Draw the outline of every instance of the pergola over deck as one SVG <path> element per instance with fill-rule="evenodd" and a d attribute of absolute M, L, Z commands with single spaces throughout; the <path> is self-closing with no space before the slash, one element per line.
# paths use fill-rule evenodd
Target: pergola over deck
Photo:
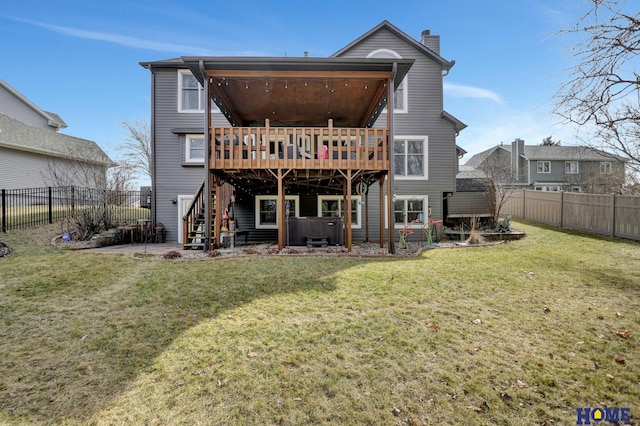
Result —
<path fill-rule="evenodd" d="M 252 194 L 277 193 L 278 229 L 278 245 L 281 250 L 285 244 L 285 192 L 293 192 L 302 188 L 316 188 L 320 191 L 332 190 L 345 196 L 345 245 L 351 250 L 351 198 L 357 184 L 380 182 L 380 218 L 384 217 L 384 197 L 382 186 L 387 178 L 387 197 L 391 199 L 393 156 L 392 148 L 393 114 L 387 114 L 386 127 L 372 128 L 385 106 L 393 112 L 393 92 L 413 64 L 413 60 L 401 59 L 292 58 L 204 57 L 182 57 L 184 61 L 205 89 L 205 99 L 216 104 L 231 125 L 222 127 L 212 125 L 211 108 L 205 108 L 205 143 L 208 168 L 205 183 L 205 193 L 210 193 L 211 185 L 219 186 L 223 182 L 230 182 L 239 190 Z M 389 248 L 392 252 L 393 232 L 391 202 L 388 206 L 387 223 Z M 380 246 L 384 246 L 384 222 L 380 221 Z M 214 215 L 214 229 L 220 230 L 220 216 Z M 211 245 L 217 248 L 220 242 L 217 236 Z M 205 216 L 211 221 L 209 205 Z"/>

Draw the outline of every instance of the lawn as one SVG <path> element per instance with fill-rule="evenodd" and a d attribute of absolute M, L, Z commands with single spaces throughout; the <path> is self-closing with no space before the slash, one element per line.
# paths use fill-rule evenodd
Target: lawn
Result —
<path fill-rule="evenodd" d="M 546 424 L 575 424 L 577 407 L 629 407 L 636 425 L 640 416 L 640 244 L 585 235 L 518 222 L 511 225 L 528 233 L 525 239 L 489 247 L 428 250 L 417 258 L 389 258 L 255 256 L 232 259 L 163 260 L 121 255 L 58 251 L 47 243 L 60 227 L 52 226 L 0 234 L 0 239 L 16 250 L 0 264 L 0 424 L 338 424 Z"/>

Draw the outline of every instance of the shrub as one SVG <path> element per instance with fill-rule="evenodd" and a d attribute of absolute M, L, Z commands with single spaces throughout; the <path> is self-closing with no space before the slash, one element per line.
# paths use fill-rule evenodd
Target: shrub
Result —
<path fill-rule="evenodd" d="M 163 256 L 164 259 L 178 259 L 182 258 L 182 254 L 179 251 L 173 250 L 165 253 Z"/>

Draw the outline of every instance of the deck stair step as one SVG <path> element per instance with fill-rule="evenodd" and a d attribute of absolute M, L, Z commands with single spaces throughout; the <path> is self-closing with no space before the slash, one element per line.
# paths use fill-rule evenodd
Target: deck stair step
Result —
<path fill-rule="evenodd" d="M 306 239 L 306 243 L 307 247 L 327 247 L 328 243 L 327 238 L 329 237 L 322 235 L 324 236 L 307 236 Z"/>

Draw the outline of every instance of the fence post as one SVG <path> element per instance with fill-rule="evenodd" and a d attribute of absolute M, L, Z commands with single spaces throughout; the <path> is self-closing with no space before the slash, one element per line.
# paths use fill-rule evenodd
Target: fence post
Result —
<path fill-rule="evenodd" d="M 73 185 L 71 188 L 71 217 L 75 217 L 75 188 Z"/>
<path fill-rule="evenodd" d="M 2 213 L 2 232 L 5 233 L 7 232 L 7 228 L 6 197 L 6 190 L 2 188 L 1 193 Z"/>
<path fill-rule="evenodd" d="M 615 215 L 616 211 L 615 208 L 615 204 L 616 194 L 611 194 L 610 208 L 611 220 L 611 225 L 610 236 L 613 237 L 615 236 L 615 224 L 616 226 L 615 219 Z"/>
<path fill-rule="evenodd" d="M 563 224 L 564 204 L 564 191 L 560 191 L 560 210 L 559 227 L 562 228 L 563 228 Z"/>
<path fill-rule="evenodd" d="M 109 213 L 107 207 L 108 203 L 107 202 L 108 190 L 104 188 L 103 193 L 103 208 L 105 224 L 106 225 L 110 224 L 109 217 Z"/>
<path fill-rule="evenodd" d="M 48 187 L 48 220 L 49 224 L 52 224 L 53 222 L 53 216 L 52 209 L 53 205 L 52 200 L 52 187 Z"/>
<path fill-rule="evenodd" d="M 527 189 L 523 188 L 522 197 L 522 216 L 523 220 L 526 220 L 526 190 Z"/>

